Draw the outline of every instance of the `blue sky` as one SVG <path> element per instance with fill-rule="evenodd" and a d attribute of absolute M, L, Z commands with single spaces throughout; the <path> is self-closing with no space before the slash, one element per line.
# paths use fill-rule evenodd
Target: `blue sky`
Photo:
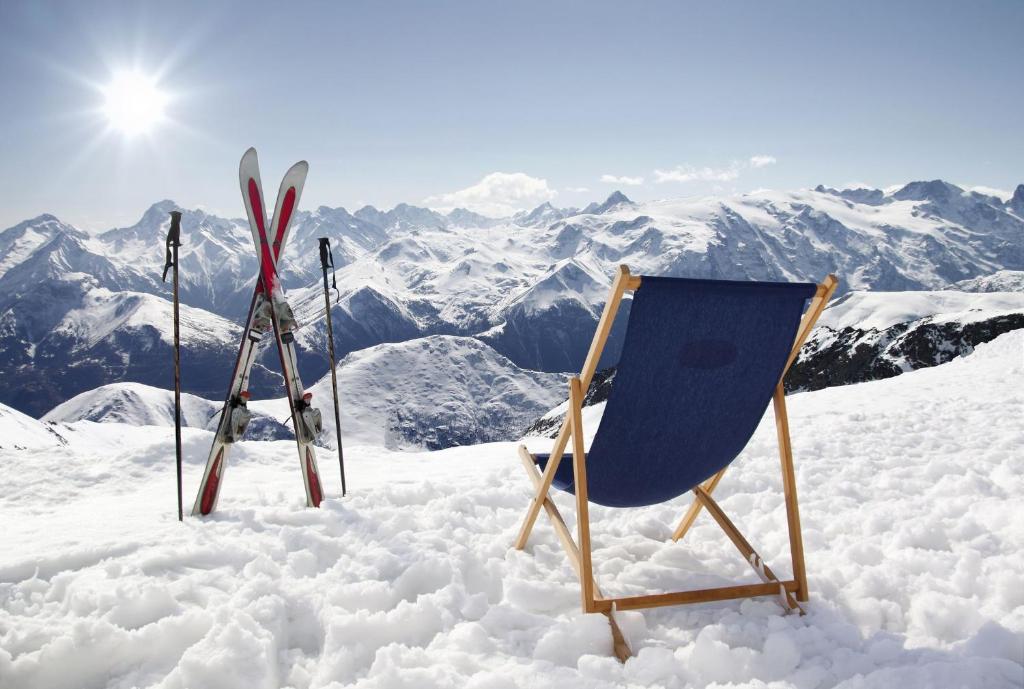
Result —
<path fill-rule="evenodd" d="M 0 122 L 0 228 L 46 211 L 85 228 L 133 223 L 152 202 L 166 198 L 229 216 L 241 216 L 236 177 L 237 160 L 250 144 L 259 148 L 268 195 L 288 164 L 305 157 L 311 165 L 303 206 L 413 203 L 498 209 L 533 205 L 546 198 L 558 205 L 581 205 L 619 188 L 637 199 L 857 182 L 884 186 L 927 177 L 1010 190 L 1024 179 L 1024 87 L 1024 2 L 921 3 L 777 2 L 302 2 L 18 3 L 0 2 L 0 84 L 4 97 Z M 129 138 L 111 129 L 102 111 L 103 85 L 124 68 L 155 75 L 169 98 L 165 120 L 146 135 Z"/>

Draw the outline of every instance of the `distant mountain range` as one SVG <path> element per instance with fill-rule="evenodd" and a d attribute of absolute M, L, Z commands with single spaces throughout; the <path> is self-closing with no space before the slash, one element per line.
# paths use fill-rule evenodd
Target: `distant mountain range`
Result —
<path fill-rule="evenodd" d="M 548 204 L 508 218 L 488 218 L 460 208 L 447 214 L 403 204 L 385 212 L 368 206 L 353 212 L 327 206 L 299 213 L 280 268 L 299 321 L 300 372 L 310 382 L 327 372 L 324 311 L 316 238 L 328 235 L 334 246 L 340 297 L 332 307 L 338 358 L 375 346 L 443 335 L 473 339 L 519 370 L 557 373 L 576 370 L 583 360 L 615 266 L 625 262 L 637 273 L 693 277 L 775 280 L 817 280 L 831 271 L 841 276 L 840 290 L 938 290 L 963 281 L 985 281 L 999 271 L 1024 271 L 1024 184 L 1006 201 L 937 180 L 911 183 L 893 192 L 871 189 L 772 191 L 700 199 L 635 202 L 618 192 L 583 209 L 561 209 Z M 136 225 L 89 234 L 46 214 L 0 232 L 0 373 L 6 378 L 0 401 L 37 417 L 77 394 L 107 383 L 131 381 L 170 387 L 169 289 L 160 280 L 169 210 L 183 210 L 181 261 L 185 390 L 214 401 L 223 395 L 257 269 L 250 231 L 243 220 L 221 218 L 163 201 L 149 208 Z M 255 397 L 278 397 L 280 385 L 272 352 L 264 351 L 251 386 Z M 614 364 L 619 338 L 615 336 L 602 365 Z M 454 347 L 436 354 L 460 361 Z M 386 365 L 374 375 L 389 376 Z"/>

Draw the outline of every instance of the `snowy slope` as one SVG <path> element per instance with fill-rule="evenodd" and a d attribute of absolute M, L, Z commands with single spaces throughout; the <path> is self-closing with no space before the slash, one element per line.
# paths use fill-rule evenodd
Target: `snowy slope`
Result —
<path fill-rule="evenodd" d="M 976 293 L 948 291 L 915 291 L 911 292 L 851 292 L 830 303 L 818 320 L 818 327 L 826 327 L 834 331 L 849 328 L 864 330 L 884 330 L 898 324 L 910 323 L 926 318 L 938 323 L 953 320 L 964 323 L 985 319 L 1004 314 L 1024 312 L 1024 292 L 990 292 Z"/>
<path fill-rule="evenodd" d="M 1024 328 L 1024 292 L 986 292 L 927 291 L 923 292 L 851 292 L 832 302 L 823 313 L 787 378 L 787 390 L 809 390 L 895 376 L 910 370 L 939 365 L 969 353 L 979 344 L 991 341 L 1003 333 Z"/>
<path fill-rule="evenodd" d="M 46 422 L 67 424 L 82 421 L 140 426 L 175 426 L 174 391 L 135 383 L 114 383 L 84 392 L 50 410 L 41 419 Z M 215 431 L 224 404 L 183 392 L 182 397 L 182 426 Z M 253 440 L 272 440 L 294 437 L 290 427 L 276 417 L 253 409 L 253 416 L 246 432 L 246 438 Z M 288 417 L 286 410 L 282 418 Z"/>
<path fill-rule="evenodd" d="M 136 383 L 116 383 L 99 387 L 80 394 L 54 408 L 42 417 L 43 422 L 68 423 L 79 421 L 89 421 L 103 423 L 118 423 L 136 426 L 174 426 L 174 392 Z M 219 404 L 186 393 L 181 395 L 182 415 L 182 425 L 205 429 L 211 422 L 211 418 L 219 412 Z"/>
<path fill-rule="evenodd" d="M 789 402 L 811 594 L 807 616 L 785 616 L 773 600 L 734 601 L 618 615 L 636 656 L 622 667 L 612 657 L 605 618 L 580 614 L 576 577 L 543 516 L 525 553 L 509 550 L 530 494 L 511 443 L 458 448 L 419 455 L 366 447 L 348 447 L 349 498 L 338 499 L 337 479 L 324 472 L 329 496 L 321 510 L 306 509 L 291 442 L 242 442 L 215 517 L 177 524 L 174 513 L 173 435 L 170 429 L 80 423 L 60 428 L 70 443 L 66 452 L 0 450 L 6 477 L 0 500 L 5 526 L 0 559 L 0 676 L 6 689 L 106 686 L 217 687 L 441 686 L 450 687 L 770 687 L 950 689 L 1019 687 L 1022 675 L 1024 534 L 1018 512 L 1024 481 L 1021 420 L 1024 415 L 1024 332 L 1014 331 L 948 364 L 881 381 L 794 395 Z M 704 515 L 681 544 L 668 539 L 690 499 L 684 496 L 665 504 L 628 511 L 591 506 L 597 577 L 611 595 L 753 580 L 753 574 L 711 520 Z M 715 494 L 777 572 L 788 577 L 788 548 L 773 421 L 770 413 Z M 186 428 L 186 500 L 200 478 L 210 433 Z M 554 495 L 571 526 L 573 510 L 568 495 Z"/>
<path fill-rule="evenodd" d="M 65 440 L 53 425 L 32 418 L 5 405 L 0 404 L 0 450 L 6 450 L 12 452 L 30 449 L 55 449 L 67 444 Z"/>

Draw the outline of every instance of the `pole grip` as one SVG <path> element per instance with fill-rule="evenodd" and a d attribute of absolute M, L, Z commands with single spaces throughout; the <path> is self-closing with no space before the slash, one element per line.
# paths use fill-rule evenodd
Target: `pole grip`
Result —
<path fill-rule="evenodd" d="M 181 246 L 180 237 L 180 225 L 182 213 L 179 211 L 170 211 L 171 220 L 165 246 L 166 250 L 165 255 L 165 264 L 162 276 L 162 282 L 166 282 L 167 274 L 168 270 L 172 267 L 177 268 L 177 261 L 176 252 L 172 252 L 172 248 Z"/>
<path fill-rule="evenodd" d="M 318 238 L 319 244 L 319 251 L 322 270 L 323 270 L 325 275 L 328 267 L 333 265 L 333 261 L 330 252 L 329 239 L 325 237 Z"/>

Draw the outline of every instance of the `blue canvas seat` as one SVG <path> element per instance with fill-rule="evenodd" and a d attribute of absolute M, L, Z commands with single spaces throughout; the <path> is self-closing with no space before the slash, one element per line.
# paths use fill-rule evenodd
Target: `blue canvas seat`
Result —
<path fill-rule="evenodd" d="M 534 454 L 521 445 L 518 452 L 536 491 L 514 545 L 523 550 L 541 509 L 546 512 L 580 579 L 582 610 L 607 614 L 611 623 L 614 653 L 623 661 L 631 653 L 611 613 L 621 610 L 769 595 L 778 597 L 787 609 L 803 612 L 800 604 L 808 598 L 783 378 L 838 284 L 834 275 L 819 283 L 746 282 L 636 276 L 620 266 L 581 373 L 570 380 L 568 409 L 551 452 Z M 622 508 L 658 504 L 690 491 L 695 499 L 672 536 L 679 541 L 703 509 L 709 513 L 761 579 L 761 583 L 613 598 L 603 596 L 593 576 L 589 503 Z M 793 569 L 792 579 L 781 579 L 768 567 L 711 496 L 728 467 L 748 443 L 770 402 L 773 406 L 778 438 Z M 617 373 L 589 451 L 585 450 L 582 414 L 583 395 L 592 380 L 624 293 L 634 292 Z M 551 487 L 575 494 L 577 536 L 575 541 L 549 492 Z"/>
<path fill-rule="evenodd" d="M 616 507 L 632 507 L 659 503 L 686 493 L 733 461 L 749 440 L 772 397 L 792 347 L 806 302 L 817 292 L 817 283 L 739 282 L 641 276 L 642 286 L 634 296 L 619 365 L 601 422 L 587 457 L 588 498 L 594 503 Z M 552 485 L 572 493 L 572 466 L 566 463 L 559 466 Z M 537 454 L 537 463 L 545 468 L 548 454 Z"/>

